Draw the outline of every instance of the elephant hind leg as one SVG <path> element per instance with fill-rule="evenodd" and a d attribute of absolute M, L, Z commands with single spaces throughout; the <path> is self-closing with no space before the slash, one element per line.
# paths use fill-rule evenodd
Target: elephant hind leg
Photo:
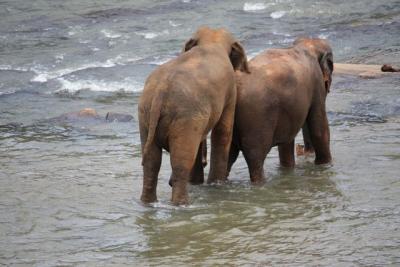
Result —
<path fill-rule="evenodd" d="M 172 188 L 172 196 L 171 200 L 174 205 L 183 205 L 188 204 L 189 200 L 187 189 L 187 186 L 198 154 L 199 148 L 202 138 L 202 133 L 192 129 L 197 128 L 186 121 L 186 125 L 180 125 L 183 127 L 175 126 L 178 130 L 170 136 L 169 146 L 170 148 L 170 156 L 172 171 L 171 180 Z M 201 156 L 200 158 L 200 164 L 201 162 Z"/>
<path fill-rule="evenodd" d="M 206 162 L 206 159 L 204 155 L 205 152 L 206 154 L 206 150 L 204 150 L 204 146 L 206 146 L 206 140 L 204 140 L 200 145 L 197 154 L 193 167 L 190 174 L 190 183 L 194 185 L 204 184 L 204 166 L 205 168 L 204 159 Z M 174 179 L 173 174 L 171 174 L 169 181 L 169 184 L 172 188 Z"/>
<path fill-rule="evenodd" d="M 280 164 L 282 167 L 293 168 L 295 164 L 294 149 L 294 140 L 291 141 L 291 142 L 284 144 L 282 144 L 278 145 L 278 149 L 279 153 Z"/>
<path fill-rule="evenodd" d="M 249 169 L 250 179 L 253 184 L 261 184 L 265 182 L 265 180 L 264 167 L 263 167 L 266 156 L 270 149 L 270 146 L 266 146 L 260 145 L 256 146 L 248 147 L 244 145 L 242 151 L 243 154 L 247 163 Z"/>
<path fill-rule="evenodd" d="M 146 159 L 143 163 L 143 171 L 144 175 L 143 180 L 143 185 L 141 199 L 143 202 L 148 203 L 157 201 L 156 190 L 157 185 L 158 175 L 160 169 L 162 157 L 162 149 L 153 142 L 149 147 L 148 153 Z"/>
<path fill-rule="evenodd" d="M 330 141 L 330 134 L 328 121 L 325 109 L 325 106 L 318 106 L 316 107 L 311 107 L 309 114 L 307 118 L 307 124 L 309 128 L 310 135 L 311 141 L 315 151 L 316 156 L 315 159 L 315 164 L 323 164 L 331 162 Z"/>

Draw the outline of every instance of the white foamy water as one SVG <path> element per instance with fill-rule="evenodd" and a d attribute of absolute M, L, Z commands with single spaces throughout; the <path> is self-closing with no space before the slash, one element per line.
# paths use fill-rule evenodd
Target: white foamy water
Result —
<path fill-rule="evenodd" d="M 115 81 L 93 80 L 82 80 L 72 81 L 62 78 L 58 78 L 57 80 L 60 84 L 60 88 L 54 92 L 61 92 L 66 91 L 70 93 L 74 93 L 83 90 L 97 91 L 104 92 L 114 92 L 118 91 L 133 92 L 137 92 L 143 90 L 143 84 L 140 83 L 127 78 L 120 82 Z"/>
<path fill-rule="evenodd" d="M 22 67 L 14 67 L 10 65 L 0 65 L 0 70 L 7 71 L 13 71 L 28 72 L 29 70 L 29 69 Z"/>
<path fill-rule="evenodd" d="M 161 32 L 135 32 L 136 35 L 142 36 L 146 39 L 153 39 L 159 36 L 164 35 L 168 35 L 169 33 L 169 31 L 167 30 L 165 30 Z"/>
<path fill-rule="evenodd" d="M 128 63 L 134 62 L 140 59 L 140 57 L 128 57 L 121 55 L 119 55 L 114 58 L 109 59 L 104 62 L 95 62 L 83 64 L 79 66 L 64 68 L 56 70 L 43 70 L 43 66 L 35 66 L 31 68 L 31 71 L 35 72 L 37 75 L 31 79 L 31 82 L 38 82 L 43 83 L 53 79 L 58 78 L 70 74 L 74 72 L 92 68 L 108 68 L 113 67 L 117 65 L 124 65 Z"/>
<path fill-rule="evenodd" d="M 169 24 L 173 27 L 177 27 L 183 25 L 178 23 L 177 23 L 171 20 L 169 20 Z"/>
<path fill-rule="evenodd" d="M 295 38 L 285 38 L 280 41 L 278 42 L 281 44 L 286 44 L 284 45 L 291 44 L 294 42 Z"/>
<path fill-rule="evenodd" d="M 103 29 L 102 31 L 101 29 L 101 33 L 107 38 L 114 39 L 119 38 L 123 35 L 119 34 L 118 34 L 109 30 L 107 30 Z"/>
<path fill-rule="evenodd" d="M 152 60 L 148 61 L 148 64 L 162 65 L 163 64 L 174 58 L 176 56 L 167 55 L 163 55 L 165 56 L 155 56 Z"/>
<path fill-rule="evenodd" d="M 267 4 L 263 3 L 252 3 L 246 2 L 243 7 L 243 10 L 246 11 L 250 12 L 255 11 L 263 10 L 267 8 L 268 6 Z"/>
<path fill-rule="evenodd" d="M 49 80 L 57 78 L 74 72 L 83 70 L 91 68 L 99 68 L 97 67 L 107 68 L 112 67 L 116 65 L 112 60 L 107 60 L 106 62 L 100 63 L 102 62 L 97 62 L 85 64 L 75 67 L 61 69 L 53 71 L 43 71 L 33 68 L 31 69 L 38 74 L 30 80 L 33 82 L 39 82 L 43 83 L 48 81 Z"/>
<path fill-rule="evenodd" d="M 11 90 L 2 92 L 0 90 L 0 96 L 5 95 L 12 94 L 16 92 L 15 90 Z"/>
<path fill-rule="evenodd" d="M 332 34 L 330 33 L 322 33 L 318 35 L 318 38 L 324 39 L 328 39 L 328 37 Z"/>
<path fill-rule="evenodd" d="M 270 14 L 271 18 L 276 19 L 283 17 L 286 13 L 286 11 L 277 11 L 273 12 Z"/>

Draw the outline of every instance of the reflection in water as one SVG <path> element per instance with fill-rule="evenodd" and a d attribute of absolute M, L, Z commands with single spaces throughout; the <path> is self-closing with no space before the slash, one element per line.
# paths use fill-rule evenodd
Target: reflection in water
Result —
<path fill-rule="evenodd" d="M 304 164 L 293 172 L 276 173 L 266 185 L 261 187 L 250 186 L 247 182 L 234 180 L 230 185 L 222 186 L 192 186 L 191 191 L 193 202 L 189 208 L 174 208 L 162 207 L 150 208 L 135 221 L 143 228 L 143 233 L 147 238 L 148 249 L 139 254 L 141 260 L 149 262 L 157 262 L 168 265 L 174 259 L 179 259 L 181 263 L 189 264 L 194 261 L 206 264 L 226 264 L 234 262 L 239 265 L 247 263 L 274 263 L 277 259 L 281 262 L 285 260 L 289 262 L 296 258 L 296 253 L 314 240 L 313 233 L 322 233 L 326 230 L 323 224 L 326 216 L 335 210 L 337 203 L 343 201 L 342 196 L 330 178 L 334 174 L 330 168 L 316 168 L 310 164 Z M 282 255 L 277 257 L 277 253 Z"/>

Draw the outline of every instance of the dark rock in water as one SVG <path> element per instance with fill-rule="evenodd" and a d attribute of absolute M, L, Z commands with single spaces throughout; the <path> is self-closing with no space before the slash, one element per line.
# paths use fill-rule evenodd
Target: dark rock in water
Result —
<path fill-rule="evenodd" d="M 108 112 L 105 117 L 106 121 L 111 122 L 117 121 L 118 122 L 129 122 L 129 121 L 133 120 L 133 116 L 132 116 L 128 114 L 116 113 L 112 112 Z"/>
<path fill-rule="evenodd" d="M 105 117 L 99 115 L 94 109 L 90 108 L 86 108 L 76 112 L 72 112 L 66 113 L 56 117 L 50 118 L 44 122 L 57 123 L 77 123 L 81 122 L 86 123 L 92 123 L 113 122 L 128 122 L 133 120 L 133 116 L 128 114 L 118 113 L 112 112 L 108 112 Z"/>
<path fill-rule="evenodd" d="M 149 13 L 148 11 L 140 9 L 124 8 L 109 8 L 111 9 L 99 10 L 91 11 L 87 13 L 80 15 L 83 17 L 93 19 L 102 19 L 100 18 L 107 19 L 114 18 L 116 17 L 129 16 L 148 15 Z"/>
<path fill-rule="evenodd" d="M 381 71 L 384 72 L 400 72 L 400 69 L 399 68 L 395 68 L 390 65 L 386 64 L 385 64 L 381 67 Z"/>

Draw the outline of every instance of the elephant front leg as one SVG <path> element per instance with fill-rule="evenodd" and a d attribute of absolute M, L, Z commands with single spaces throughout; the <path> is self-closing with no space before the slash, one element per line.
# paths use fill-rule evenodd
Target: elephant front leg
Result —
<path fill-rule="evenodd" d="M 208 178 L 207 183 L 225 182 L 227 179 L 227 174 L 229 153 L 232 139 L 233 126 L 234 116 L 234 111 L 235 105 L 233 104 L 225 109 L 219 121 L 212 131 L 211 140 L 211 149 L 210 170 Z"/>
<path fill-rule="evenodd" d="M 158 175 L 160 169 L 162 157 L 162 149 L 158 147 L 154 144 L 152 144 L 148 152 L 146 159 L 143 163 L 143 171 L 144 175 L 143 180 L 143 186 L 142 190 L 141 201 L 146 202 L 144 203 L 149 203 L 157 201 L 156 190 L 157 185 Z"/>
<path fill-rule="evenodd" d="M 294 147 L 294 140 L 291 141 L 291 142 L 284 144 L 278 145 L 279 157 L 280 161 L 280 165 L 283 167 L 292 168 L 295 166 Z"/>

